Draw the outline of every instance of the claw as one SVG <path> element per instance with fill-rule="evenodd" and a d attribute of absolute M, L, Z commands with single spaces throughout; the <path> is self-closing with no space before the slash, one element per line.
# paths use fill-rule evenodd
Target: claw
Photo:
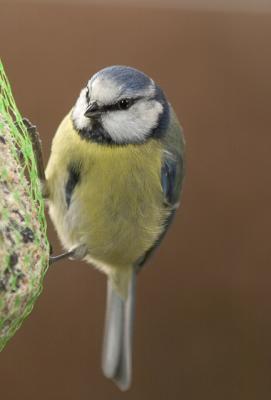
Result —
<path fill-rule="evenodd" d="M 50 265 L 56 262 L 69 257 L 73 256 L 74 252 L 73 250 L 56 256 L 50 256 L 49 259 L 49 265 Z"/>
<path fill-rule="evenodd" d="M 50 255 L 49 260 L 49 265 L 50 265 L 58 261 L 63 259 L 68 258 L 72 260 L 81 260 L 87 255 L 88 251 L 86 246 L 85 245 L 81 245 L 65 253 L 55 256 Z M 50 252 L 52 255 L 52 250 L 51 252 L 52 247 L 50 247 Z"/>

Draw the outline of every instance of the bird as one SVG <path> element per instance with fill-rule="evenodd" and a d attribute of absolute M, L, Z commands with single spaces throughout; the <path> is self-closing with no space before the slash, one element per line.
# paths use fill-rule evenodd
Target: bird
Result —
<path fill-rule="evenodd" d="M 65 251 L 61 256 L 51 257 L 53 261 L 66 257 L 84 260 L 107 275 L 107 296 L 102 358 L 102 369 L 105 376 L 113 380 L 122 391 L 130 389 L 132 378 L 132 349 L 135 302 L 136 280 L 143 266 L 160 244 L 172 221 L 180 202 L 180 197 L 185 171 L 185 142 L 182 128 L 174 111 L 162 89 L 152 78 L 135 68 L 121 65 L 116 65 L 104 68 L 93 75 L 81 91 L 74 105 L 59 125 L 52 142 L 50 157 L 45 172 L 45 189 L 50 217 Z"/>

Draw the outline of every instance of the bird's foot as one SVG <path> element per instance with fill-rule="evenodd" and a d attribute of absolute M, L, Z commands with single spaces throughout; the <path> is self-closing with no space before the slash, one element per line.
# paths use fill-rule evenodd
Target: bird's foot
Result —
<path fill-rule="evenodd" d="M 87 249 L 86 245 L 81 245 L 69 251 L 59 255 L 55 256 L 50 255 L 49 259 L 49 263 L 50 265 L 54 263 L 63 259 L 68 258 L 71 260 L 82 260 L 87 254 Z"/>

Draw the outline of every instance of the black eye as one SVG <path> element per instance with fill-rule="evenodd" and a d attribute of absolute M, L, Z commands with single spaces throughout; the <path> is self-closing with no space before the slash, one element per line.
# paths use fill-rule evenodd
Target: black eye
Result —
<path fill-rule="evenodd" d="M 90 101 L 89 93 L 89 89 L 87 86 L 86 89 L 86 99 L 89 104 Z"/>
<path fill-rule="evenodd" d="M 120 110 L 125 110 L 129 108 L 132 104 L 132 100 L 130 99 L 123 99 L 118 102 L 118 106 Z"/>

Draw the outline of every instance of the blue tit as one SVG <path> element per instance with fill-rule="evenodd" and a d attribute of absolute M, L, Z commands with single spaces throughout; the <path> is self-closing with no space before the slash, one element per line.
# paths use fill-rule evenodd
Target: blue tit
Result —
<path fill-rule="evenodd" d="M 131 348 L 135 301 L 136 278 L 142 267 L 160 243 L 172 220 L 180 200 L 180 194 L 184 173 L 184 137 L 176 116 L 163 91 L 149 76 L 133 68 L 124 66 L 112 66 L 101 70 L 93 76 L 82 90 L 74 106 L 61 123 L 53 139 L 50 158 L 46 170 L 49 213 L 63 246 L 73 258 L 84 259 L 107 275 L 107 305 L 102 360 L 102 366 L 105 376 L 114 380 L 121 390 L 127 390 L 131 385 L 132 362 Z"/>

